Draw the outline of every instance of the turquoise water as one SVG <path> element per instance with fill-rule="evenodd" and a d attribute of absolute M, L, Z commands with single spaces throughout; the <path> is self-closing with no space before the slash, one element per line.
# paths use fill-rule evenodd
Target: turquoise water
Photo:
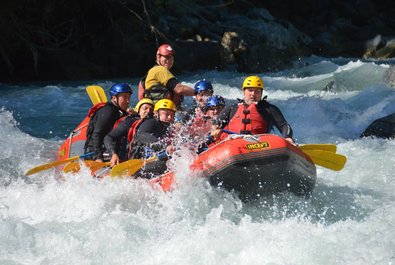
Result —
<path fill-rule="evenodd" d="M 187 153 L 173 161 L 177 168 L 178 187 L 169 194 L 153 189 L 142 180 L 117 179 L 93 180 L 86 168 L 76 175 L 66 174 L 50 170 L 26 178 L 23 173 L 34 166 L 52 161 L 57 149 L 70 132 L 86 114 L 91 104 L 85 92 L 85 86 L 93 84 L 88 82 L 68 83 L 54 83 L 50 85 L 0 85 L 0 264 L 319 264 L 395 264 L 395 256 L 395 141 L 374 138 L 360 139 L 359 135 L 373 120 L 395 112 L 395 89 L 383 82 L 383 76 L 390 64 L 385 62 L 365 62 L 349 59 L 335 59 L 309 58 L 286 71 L 274 73 L 257 73 L 263 76 L 269 101 L 278 106 L 292 126 L 298 143 L 336 143 L 340 152 L 349 158 L 344 170 L 337 172 L 318 167 L 317 185 L 310 200 L 301 199 L 289 194 L 282 194 L 251 203 L 242 203 L 234 194 L 210 187 L 204 180 L 191 178 L 187 168 L 192 155 Z M 240 84 L 245 76 L 237 73 L 211 71 L 192 73 L 179 78 L 191 86 L 202 77 L 211 80 L 217 94 L 224 96 L 229 102 L 241 96 Z M 107 88 L 114 82 L 107 80 L 98 83 Z M 137 80 L 130 80 L 137 90 Z"/>

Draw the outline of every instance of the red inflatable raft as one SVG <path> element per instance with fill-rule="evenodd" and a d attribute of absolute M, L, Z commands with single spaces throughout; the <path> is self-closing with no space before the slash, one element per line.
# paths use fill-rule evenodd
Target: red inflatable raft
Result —
<path fill-rule="evenodd" d="M 63 160 L 71 157 L 78 156 L 84 154 L 84 147 L 86 140 L 86 133 L 88 126 L 90 118 L 87 116 L 71 133 L 70 135 L 63 143 L 60 147 L 57 153 L 57 159 L 59 160 Z"/>
<path fill-rule="evenodd" d="M 309 197 L 314 188 L 316 180 L 316 167 L 312 160 L 300 149 L 278 136 L 269 134 L 263 134 L 254 136 L 248 135 L 232 137 L 219 143 L 200 154 L 190 167 L 193 175 L 201 177 L 207 178 L 212 185 L 222 187 L 228 190 L 237 192 L 241 199 L 252 199 L 262 195 L 265 196 L 280 192 L 289 191 L 299 196 Z M 174 172 L 169 172 L 164 175 L 151 181 L 158 184 L 166 191 L 173 189 L 175 182 Z"/>

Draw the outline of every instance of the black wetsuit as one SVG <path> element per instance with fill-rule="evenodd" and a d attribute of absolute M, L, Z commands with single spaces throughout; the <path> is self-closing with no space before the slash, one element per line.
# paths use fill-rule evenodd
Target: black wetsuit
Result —
<path fill-rule="evenodd" d="M 93 151 L 95 153 L 92 159 L 104 159 L 103 154 L 105 150 L 103 141 L 106 134 L 108 134 L 112 129 L 116 121 L 120 118 L 126 115 L 127 113 L 111 102 L 107 102 L 106 105 L 96 111 L 92 116 L 89 123 L 87 131 L 87 139 L 84 147 L 85 153 L 91 152 Z"/>
<path fill-rule="evenodd" d="M 269 103 L 264 99 L 259 101 L 257 105 L 258 112 L 260 113 L 262 117 L 268 124 L 267 129 L 268 127 L 268 134 L 272 130 L 274 126 L 279 130 L 284 138 L 292 138 L 293 132 L 291 127 L 286 120 L 281 112 L 279 108 Z M 238 103 L 227 106 L 223 109 L 216 120 L 217 123 L 220 124 L 220 127 L 223 128 L 226 126 L 235 114 L 238 108 Z"/>
<path fill-rule="evenodd" d="M 146 154 L 147 147 L 152 149 L 154 153 L 155 152 L 161 151 L 166 149 L 167 145 L 168 135 L 169 137 L 168 130 L 170 124 L 161 122 L 154 118 L 148 118 L 143 121 L 138 128 L 133 142 L 133 147 L 130 154 L 130 158 L 143 158 Z M 156 176 L 163 173 L 167 168 L 165 163 L 166 159 L 162 160 L 164 161 L 159 160 L 146 164 L 142 169 L 138 171 L 135 175 L 139 177 L 152 178 L 150 177 Z"/>
<path fill-rule="evenodd" d="M 118 155 L 120 160 L 123 161 L 127 159 L 128 155 L 128 135 L 130 128 L 133 124 L 135 122 L 141 118 L 138 114 L 131 114 L 126 117 L 123 121 L 119 123 L 117 127 L 113 129 L 105 136 L 104 141 L 105 148 L 111 157 L 114 153 Z"/>

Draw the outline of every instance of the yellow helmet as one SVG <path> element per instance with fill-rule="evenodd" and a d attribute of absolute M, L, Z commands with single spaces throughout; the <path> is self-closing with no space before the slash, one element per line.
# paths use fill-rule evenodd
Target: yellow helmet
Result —
<path fill-rule="evenodd" d="M 160 109 L 167 109 L 171 110 L 176 111 L 176 106 L 174 102 L 168 99 L 162 99 L 156 102 L 154 107 L 154 111 L 158 111 Z"/>
<path fill-rule="evenodd" d="M 143 104 L 149 104 L 153 106 L 154 106 L 154 102 L 151 99 L 147 98 L 143 98 L 143 99 L 139 101 L 136 105 L 134 109 L 135 112 L 138 113 L 140 108 Z"/>
<path fill-rule="evenodd" d="M 258 76 L 250 76 L 244 79 L 246 80 L 243 81 L 242 90 L 244 90 L 246 88 L 256 88 L 263 89 L 264 85 L 264 83 L 262 79 Z"/>

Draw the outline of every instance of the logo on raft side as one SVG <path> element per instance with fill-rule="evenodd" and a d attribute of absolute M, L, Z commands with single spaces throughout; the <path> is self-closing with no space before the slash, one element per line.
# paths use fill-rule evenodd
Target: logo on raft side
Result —
<path fill-rule="evenodd" d="M 265 141 L 266 142 L 261 142 L 252 144 L 248 144 L 246 145 L 246 149 L 251 150 L 263 149 L 268 148 L 270 147 L 269 142 Z"/>

